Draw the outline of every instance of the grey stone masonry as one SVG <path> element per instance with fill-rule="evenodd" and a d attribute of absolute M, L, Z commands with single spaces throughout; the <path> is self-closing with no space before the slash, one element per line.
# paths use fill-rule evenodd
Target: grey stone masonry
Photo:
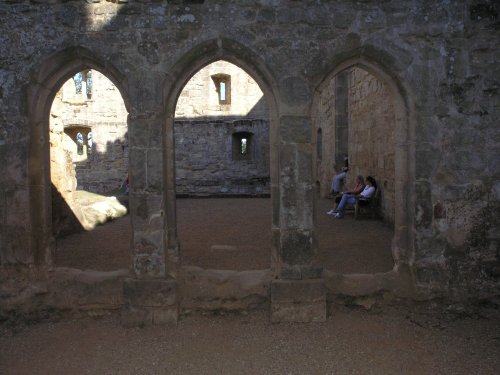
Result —
<path fill-rule="evenodd" d="M 175 140 L 176 180 L 176 195 L 261 195 L 270 193 L 269 150 L 269 122 L 264 120 L 218 120 L 208 121 L 199 120 L 195 121 L 176 121 L 174 126 Z M 242 155 L 241 140 L 245 139 L 245 153 Z"/>
<path fill-rule="evenodd" d="M 163 279 L 154 279 L 144 280 L 128 278 L 124 280 L 123 287 L 124 304 L 122 310 L 122 324 L 127 327 L 149 325 L 154 325 L 173 324 L 177 323 L 178 315 L 177 283 L 175 280 Z"/>
<path fill-rule="evenodd" d="M 17 0 L 0 3 L 0 275 L 36 270 L 32 277 L 43 283 L 53 264 L 54 242 L 52 227 L 50 108 L 62 84 L 82 70 L 93 69 L 107 77 L 120 91 L 127 114 L 130 211 L 133 233 L 130 268 L 138 279 L 176 278 L 178 255 L 175 202 L 176 176 L 174 125 L 177 101 L 188 81 L 204 67 L 223 59 L 250 74 L 262 92 L 269 123 L 269 186 L 272 204 L 273 276 L 283 280 L 307 280 L 321 277 L 322 264 L 318 264 L 314 214 L 315 190 L 318 179 L 317 154 L 318 119 L 335 119 L 335 107 L 322 95 L 339 73 L 355 68 L 368 72 L 382 85 L 387 106 L 380 111 L 390 111 L 391 127 L 377 130 L 388 146 L 377 148 L 377 169 L 391 168 L 394 176 L 384 175 L 391 201 L 395 234 L 391 246 L 395 277 L 411 281 L 415 299 L 442 298 L 463 301 L 492 299 L 500 294 L 500 181 L 500 129 L 498 122 L 500 107 L 500 4 L 490 0 L 424 1 L 279 0 L 175 1 L 148 0 L 134 1 L 39 1 Z M 144 311 L 146 321 L 171 319 L 170 311 Z M 323 141 L 334 142 L 334 131 L 321 133 Z M 324 143 L 326 156 L 335 157 L 333 145 Z M 0 276 L 0 285 L 19 278 Z M 221 71 L 213 73 L 215 81 L 225 77 Z M 0 303 L 10 303 L 0 295 Z"/>
<path fill-rule="evenodd" d="M 326 320 L 326 289 L 322 279 L 312 279 L 308 280 L 274 280 L 271 284 L 271 321 L 275 323 L 282 322 L 321 322 Z"/>

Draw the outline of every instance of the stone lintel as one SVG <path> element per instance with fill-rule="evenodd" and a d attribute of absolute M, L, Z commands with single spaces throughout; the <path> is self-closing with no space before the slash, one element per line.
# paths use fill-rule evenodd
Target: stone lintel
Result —
<path fill-rule="evenodd" d="M 322 279 L 312 279 L 308 280 L 274 280 L 271 284 L 271 322 L 319 322 L 326 321 L 326 291 Z"/>

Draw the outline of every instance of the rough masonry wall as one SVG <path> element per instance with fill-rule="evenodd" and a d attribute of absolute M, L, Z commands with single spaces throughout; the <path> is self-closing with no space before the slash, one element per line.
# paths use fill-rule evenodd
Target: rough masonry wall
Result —
<path fill-rule="evenodd" d="M 59 85 L 83 68 L 98 68 L 113 77 L 124 93 L 129 116 L 131 191 L 130 201 L 134 235 L 131 251 L 136 277 L 159 277 L 167 275 L 167 254 L 175 254 L 174 230 L 164 220 L 176 218 L 167 205 L 172 195 L 171 137 L 164 133 L 166 116 L 173 115 L 180 88 L 202 65 L 223 58 L 254 71 L 271 96 L 271 185 L 273 205 L 274 258 L 278 277 L 300 279 L 319 277 L 322 273 L 313 265 L 316 252 L 313 242 L 313 161 L 311 104 L 320 84 L 342 65 L 370 64 L 397 92 L 395 143 L 395 168 L 402 177 L 394 186 L 402 198 L 396 201 L 394 252 L 398 272 L 409 270 L 409 279 L 420 297 L 486 298 L 499 294 L 499 260 L 500 156 L 498 119 L 500 110 L 499 3 L 487 0 L 423 1 L 404 0 L 379 2 L 342 0 L 324 1 L 261 0 L 251 1 L 98 1 L 86 2 L 17 0 L 0 2 L 1 31 L 0 84 L 0 261 L 2 268 L 45 267 L 50 261 L 50 181 L 46 177 L 49 166 L 49 105 Z M 167 158 L 162 157 L 165 146 Z"/>
<path fill-rule="evenodd" d="M 392 98 L 386 86 L 374 76 L 362 69 L 354 68 L 349 72 L 349 140 L 350 176 L 351 181 L 358 173 L 366 178 L 369 174 L 375 178 L 381 190 L 381 213 L 384 219 L 390 222 L 394 222 L 395 198 L 394 182 L 395 178 L 394 151 L 394 138 L 395 118 Z"/>
<path fill-rule="evenodd" d="M 342 165 L 337 166 L 335 160 L 335 78 L 332 78 L 319 94 L 319 98 L 314 108 L 313 122 L 314 130 L 314 137 L 316 145 L 315 169 L 314 173 L 319 184 L 320 191 L 319 192 L 320 196 L 324 197 L 331 192 L 331 184 L 332 178 L 336 171 L 341 169 Z M 321 137 L 318 139 L 318 132 L 321 128 Z M 321 151 L 319 154 L 318 149 Z"/>
<path fill-rule="evenodd" d="M 242 69 L 226 61 L 217 61 L 201 69 L 191 78 L 182 91 L 176 105 L 174 132 L 175 144 L 176 194 L 181 195 L 255 195 L 270 194 L 269 145 L 269 112 L 261 90 L 255 80 Z M 235 136 L 239 131 L 251 134 L 249 155 L 241 159 L 235 154 Z M 213 77 L 225 75 L 230 77 L 230 88 L 227 93 L 228 104 L 221 104 Z"/>
<path fill-rule="evenodd" d="M 175 112 L 176 119 L 183 119 L 216 118 L 231 117 L 261 119 L 268 119 L 269 115 L 266 101 L 264 99 L 262 91 L 255 80 L 242 69 L 235 65 L 226 61 L 221 60 L 216 62 L 212 63 L 201 69 L 192 77 L 183 89 L 178 99 Z M 223 74 L 230 76 L 230 104 L 220 104 L 216 86 L 212 77 Z"/>
<path fill-rule="evenodd" d="M 52 181 L 55 187 L 60 191 L 68 191 L 67 181 L 76 180 L 72 183 L 75 189 L 89 191 L 97 193 L 105 193 L 117 190 L 128 174 L 128 143 L 127 112 L 118 88 L 100 72 L 92 70 L 92 93 L 89 99 L 84 86 L 80 94 L 76 93 L 75 84 L 72 78 L 66 81 L 56 96 L 51 111 L 51 171 L 53 171 L 63 165 L 68 173 L 64 174 L 51 172 Z M 76 135 L 82 132 L 84 144 L 82 156 L 78 154 Z M 92 132 L 92 141 L 89 147 L 88 132 Z M 54 136 L 58 136 L 59 140 L 53 140 Z M 74 164 L 71 172 L 70 164 Z M 61 146 L 65 153 L 61 153 Z M 61 158 L 58 154 L 66 156 Z"/>
<path fill-rule="evenodd" d="M 176 121 L 175 126 L 176 185 L 176 194 L 181 195 L 258 195 L 270 193 L 269 159 L 269 122 L 261 120 L 226 120 L 194 121 Z M 235 141 L 234 134 L 240 132 L 251 133 L 249 156 L 241 159 L 235 153 Z"/>

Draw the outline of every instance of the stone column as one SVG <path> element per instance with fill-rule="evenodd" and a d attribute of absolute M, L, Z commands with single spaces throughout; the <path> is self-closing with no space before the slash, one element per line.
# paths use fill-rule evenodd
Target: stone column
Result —
<path fill-rule="evenodd" d="M 315 262 L 317 247 L 313 231 L 313 219 L 314 185 L 312 172 L 313 160 L 312 130 L 311 119 L 307 114 L 309 99 L 309 88 L 307 83 L 296 77 L 292 77 L 282 81 L 284 101 L 281 112 L 287 113 L 280 116 L 279 147 L 280 210 L 279 214 L 280 230 L 278 257 L 278 279 L 271 284 L 271 321 L 275 322 L 286 321 L 299 322 L 322 321 L 326 320 L 326 294 L 322 278 L 322 269 Z"/>
<path fill-rule="evenodd" d="M 166 118 L 158 98 L 162 98 L 161 89 L 162 77 L 155 77 L 152 72 L 143 72 L 136 82 L 131 82 L 131 94 L 132 110 L 128 117 L 130 154 L 129 158 L 130 210 L 133 232 L 133 240 L 131 245 L 132 267 L 135 277 L 124 281 L 124 306 L 122 312 L 122 324 L 126 326 L 173 323 L 177 321 L 178 312 L 177 299 L 177 281 L 168 275 L 166 269 L 166 252 L 164 188 L 164 126 Z"/>

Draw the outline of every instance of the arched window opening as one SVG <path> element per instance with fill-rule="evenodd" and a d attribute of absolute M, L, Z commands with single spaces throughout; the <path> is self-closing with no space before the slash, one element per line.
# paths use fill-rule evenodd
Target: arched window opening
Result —
<path fill-rule="evenodd" d="M 182 90 L 176 105 L 174 125 L 177 236 L 179 243 L 181 263 L 207 268 L 245 270 L 270 268 L 271 258 L 271 236 L 270 163 L 270 116 L 262 91 L 254 79 L 242 69 L 226 61 L 220 60 L 206 66 L 195 73 Z"/>
<path fill-rule="evenodd" d="M 53 234 L 56 239 L 56 265 L 82 269 L 111 270 L 119 268 L 128 268 L 129 261 L 128 250 L 130 239 L 130 223 L 127 215 L 128 209 L 127 185 L 128 177 L 128 158 L 127 111 L 119 91 L 106 76 L 97 71 L 87 69 L 77 73 L 64 83 L 56 95 L 51 107 L 49 128 L 50 134 L 50 170 L 52 186 L 52 224 Z M 81 100 L 81 94 L 91 97 L 95 86 L 94 100 Z M 75 232 L 93 231 L 84 235 Z M 109 229 L 108 224 L 115 228 Z"/>
<path fill-rule="evenodd" d="M 75 88 L 75 94 L 80 95 L 85 92 L 87 99 L 91 99 L 92 95 L 92 70 L 85 70 L 75 74 L 73 77 Z"/>
<path fill-rule="evenodd" d="M 315 226 L 318 239 L 320 258 L 327 268 L 339 273 L 378 273 L 392 270 L 394 263 L 391 251 L 391 243 L 394 236 L 395 198 L 395 147 L 394 136 L 396 119 L 393 94 L 386 84 L 374 75 L 362 68 L 354 66 L 337 74 L 322 86 L 314 110 L 314 128 L 317 136 L 316 169 L 316 180 L 320 182 L 320 191 L 316 200 L 316 209 Z M 376 185 L 366 200 L 360 200 L 356 197 L 363 191 L 367 192 L 372 183 L 367 181 L 368 176 L 374 177 Z"/>

